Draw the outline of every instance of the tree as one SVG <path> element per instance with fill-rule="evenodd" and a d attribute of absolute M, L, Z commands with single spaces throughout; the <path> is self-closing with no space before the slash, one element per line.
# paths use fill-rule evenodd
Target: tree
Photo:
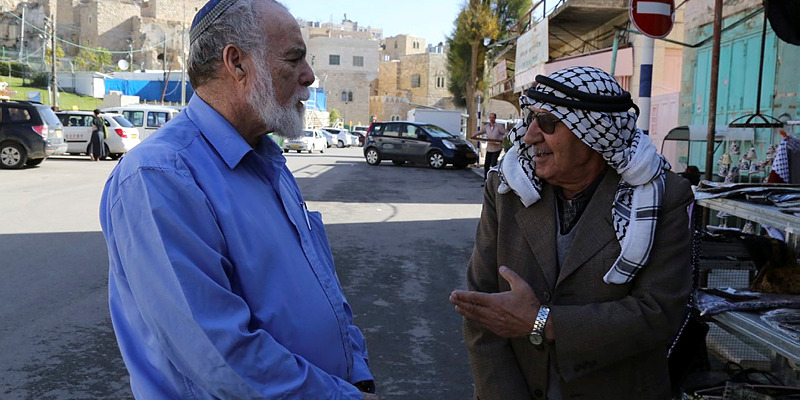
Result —
<path fill-rule="evenodd" d="M 334 108 L 330 110 L 329 114 L 330 124 L 331 126 L 335 124 L 335 123 L 340 117 L 340 112 L 336 109 Z"/>
<path fill-rule="evenodd" d="M 48 46 L 45 53 L 45 62 L 49 65 L 52 59 L 52 47 Z M 65 54 L 64 50 L 60 44 L 57 44 L 56 49 L 56 55 L 57 59 L 59 58 L 63 58 Z"/>
<path fill-rule="evenodd" d="M 448 88 L 453 95 L 455 103 L 460 106 L 466 106 L 468 115 L 467 128 L 467 137 L 473 136 L 477 125 L 477 103 L 476 93 L 485 91 L 486 87 L 485 78 L 485 64 L 487 49 L 484 39 L 496 40 L 500 37 L 506 35 L 513 26 L 527 10 L 530 3 L 526 0 L 469 0 L 463 7 L 455 22 L 455 28 L 451 36 L 447 38 L 449 47 L 448 60 L 448 71 L 450 75 L 450 82 Z"/>
<path fill-rule="evenodd" d="M 111 54 L 107 49 L 100 47 L 93 49 L 82 48 L 78 54 L 74 61 L 75 66 L 80 70 L 102 71 L 104 65 L 111 65 Z"/>

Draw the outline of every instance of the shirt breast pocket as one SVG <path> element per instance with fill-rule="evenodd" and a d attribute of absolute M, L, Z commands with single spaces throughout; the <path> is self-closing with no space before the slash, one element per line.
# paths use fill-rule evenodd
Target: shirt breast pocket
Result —
<path fill-rule="evenodd" d="M 322 219 L 322 214 L 317 211 L 308 211 L 308 216 L 311 227 L 311 235 L 319 249 L 323 251 L 318 255 L 328 262 L 328 265 L 333 269 L 334 264 L 330 247 Z"/>

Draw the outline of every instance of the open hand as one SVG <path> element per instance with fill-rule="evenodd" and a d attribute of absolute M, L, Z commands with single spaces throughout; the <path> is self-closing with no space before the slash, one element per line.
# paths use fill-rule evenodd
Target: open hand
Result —
<path fill-rule="evenodd" d="M 529 284 L 509 268 L 502 266 L 498 269 L 500 274 L 510 285 L 511 291 L 496 293 L 485 293 L 459 290 L 452 292 L 449 299 L 455 306 L 456 311 L 465 317 L 478 323 L 487 329 L 504 338 L 515 338 L 527 335 L 532 329 L 540 304 Z"/>

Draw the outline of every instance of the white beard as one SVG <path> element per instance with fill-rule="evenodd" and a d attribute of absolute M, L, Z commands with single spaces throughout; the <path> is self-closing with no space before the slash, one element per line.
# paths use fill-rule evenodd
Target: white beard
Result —
<path fill-rule="evenodd" d="M 264 125 L 278 135 L 291 140 L 302 136 L 304 127 L 304 109 L 299 109 L 295 106 L 302 100 L 307 100 L 310 95 L 308 88 L 304 88 L 292 98 L 288 105 L 282 106 L 278 104 L 275 95 L 272 78 L 268 70 L 268 66 L 263 57 L 254 57 L 257 77 L 248 95 L 248 100 L 250 104 L 259 115 Z"/>

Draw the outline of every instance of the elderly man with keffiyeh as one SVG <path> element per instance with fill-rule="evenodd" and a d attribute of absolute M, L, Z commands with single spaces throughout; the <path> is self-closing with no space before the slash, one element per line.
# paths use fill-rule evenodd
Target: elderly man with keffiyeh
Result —
<path fill-rule="evenodd" d="M 537 85 L 527 90 L 520 100 L 524 119 L 510 134 L 514 145 L 489 176 L 485 189 L 483 209 L 467 274 L 468 291 L 454 291 L 449 298 L 464 318 L 464 334 L 475 381 L 475 397 L 482 400 L 547 399 L 670 399 L 670 384 L 667 366 L 667 349 L 684 319 L 691 286 L 689 219 L 687 209 L 693 198 L 688 182 L 675 174 L 644 133 L 636 127 L 638 109 L 627 94 L 609 74 L 593 67 L 571 67 L 536 79 Z"/>

